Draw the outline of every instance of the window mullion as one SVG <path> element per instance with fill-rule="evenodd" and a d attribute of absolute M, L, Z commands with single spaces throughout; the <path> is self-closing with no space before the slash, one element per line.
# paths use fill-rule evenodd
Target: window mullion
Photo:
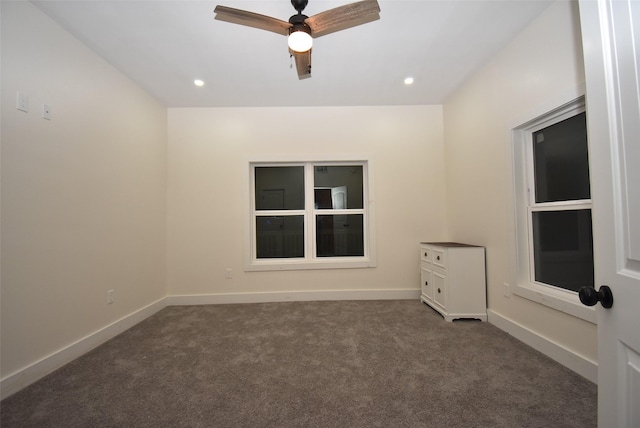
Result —
<path fill-rule="evenodd" d="M 255 217 L 264 217 L 285 216 L 294 216 L 305 215 L 306 211 L 304 210 L 261 210 L 259 211 L 254 211 Z"/>
<path fill-rule="evenodd" d="M 533 212 L 533 208 L 530 204 L 527 208 L 527 229 L 528 239 L 527 239 L 529 267 L 528 272 L 529 282 L 534 283 L 535 281 L 535 254 L 534 243 L 535 239 L 534 237 Z"/>
<path fill-rule="evenodd" d="M 531 212 L 554 211 L 566 211 L 575 210 L 590 209 L 592 208 L 592 204 L 590 200 L 584 200 L 580 201 L 557 202 L 551 203 L 543 203 L 533 204 L 530 208 Z"/>
<path fill-rule="evenodd" d="M 339 215 L 360 214 L 364 214 L 366 210 L 362 209 L 314 209 L 315 216 L 316 215 Z"/>
<path fill-rule="evenodd" d="M 314 165 L 308 162 L 305 166 L 305 259 L 316 259 L 315 248 L 315 241 L 316 231 L 314 207 Z"/>

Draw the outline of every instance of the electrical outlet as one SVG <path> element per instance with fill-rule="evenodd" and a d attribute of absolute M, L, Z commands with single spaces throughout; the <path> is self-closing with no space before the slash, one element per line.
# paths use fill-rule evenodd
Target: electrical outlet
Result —
<path fill-rule="evenodd" d="M 225 270 L 225 278 L 228 279 L 232 279 L 232 269 L 228 268 L 226 269 Z"/>
<path fill-rule="evenodd" d="M 51 115 L 52 113 L 51 106 L 47 105 L 48 104 L 43 104 L 42 107 L 42 118 L 47 120 L 51 120 Z"/>
<path fill-rule="evenodd" d="M 115 299 L 115 293 L 114 289 L 111 289 L 107 291 L 107 304 L 111 304 L 114 303 Z"/>

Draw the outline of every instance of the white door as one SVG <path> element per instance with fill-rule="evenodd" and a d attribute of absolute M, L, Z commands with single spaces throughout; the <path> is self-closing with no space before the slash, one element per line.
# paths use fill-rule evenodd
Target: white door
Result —
<path fill-rule="evenodd" d="M 349 254 L 349 250 L 348 239 L 349 235 L 348 230 L 348 219 L 347 215 L 335 215 L 333 224 L 334 242 L 334 249 L 335 255 L 345 256 Z M 333 209 L 347 209 L 347 186 L 339 186 L 331 188 L 331 196 Z"/>
<path fill-rule="evenodd" d="M 331 188 L 331 192 L 332 202 L 333 209 L 347 209 L 347 186 L 340 186 Z"/>
<path fill-rule="evenodd" d="M 640 427 L 640 91 L 639 87 L 640 65 L 640 0 L 580 0 L 580 9 L 586 76 L 586 95 L 590 151 L 593 212 L 595 276 L 596 284 L 610 286 L 614 303 L 609 310 L 598 304 L 598 424 L 601 428 L 612 427 Z"/>

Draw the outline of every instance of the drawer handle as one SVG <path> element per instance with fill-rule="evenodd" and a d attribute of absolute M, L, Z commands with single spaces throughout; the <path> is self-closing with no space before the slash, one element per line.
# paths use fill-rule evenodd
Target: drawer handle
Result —
<path fill-rule="evenodd" d="M 427 251 L 426 253 L 425 251 L 424 256 L 427 257 L 428 255 Z"/>
<path fill-rule="evenodd" d="M 439 260 L 440 260 L 440 256 L 437 256 L 436 259 Z"/>
<path fill-rule="evenodd" d="M 441 289 L 439 287 L 437 291 L 439 292 L 437 293 L 441 293 Z"/>

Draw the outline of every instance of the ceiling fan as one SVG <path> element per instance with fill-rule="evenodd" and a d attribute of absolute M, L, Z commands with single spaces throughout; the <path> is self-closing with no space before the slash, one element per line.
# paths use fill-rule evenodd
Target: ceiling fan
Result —
<path fill-rule="evenodd" d="M 288 36 L 289 53 L 294 56 L 299 79 L 311 77 L 311 48 L 313 39 L 338 31 L 346 29 L 377 20 L 379 16 L 380 8 L 376 0 L 364 0 L 338 7 L 322 12 L 310 17 L 301 13 L 308 4 L 308 0 L 290 0 L 297 13 L 289 18 L 289 22 L 251 12 L 219 5 L 215 7 L 215 19 L 265 30 Z"/>

